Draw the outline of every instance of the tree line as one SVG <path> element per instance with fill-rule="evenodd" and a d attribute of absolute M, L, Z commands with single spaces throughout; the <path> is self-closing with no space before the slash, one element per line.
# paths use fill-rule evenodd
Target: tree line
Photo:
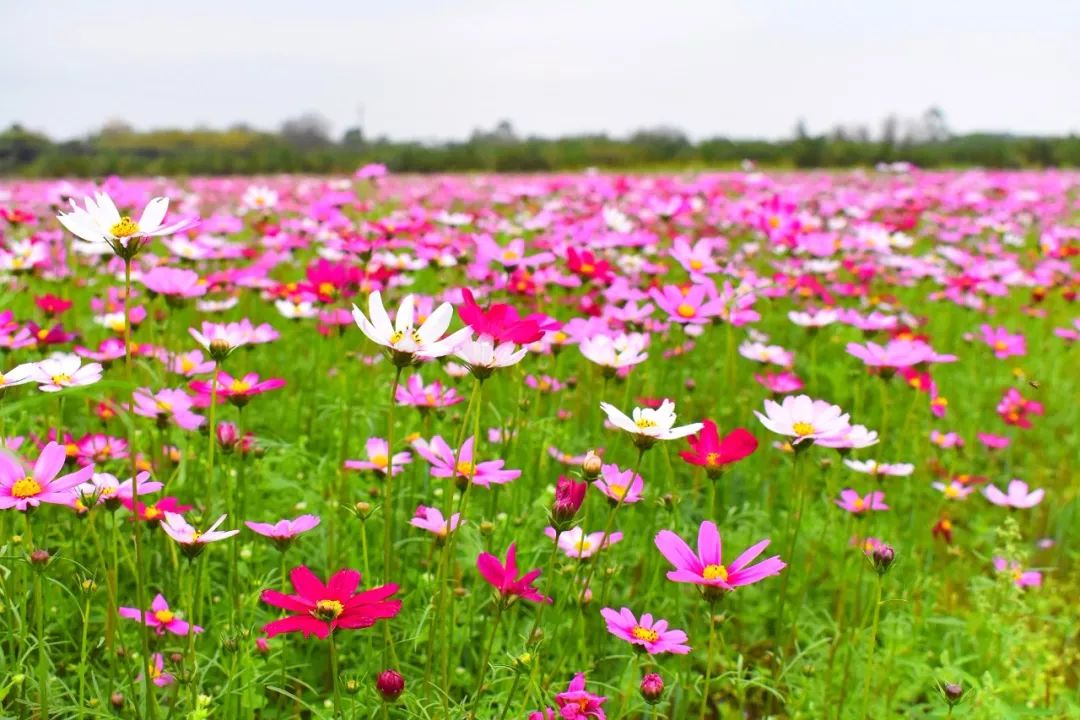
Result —
<path fill-rule="evenodd" d="M 594 133 L 553 138 L 519 136 L 508 121 L 499 122 L 492 130 L 477 130 L 466 140 L 437 143 L 366 137 L 361 128 L 350 128 L 339 138 L 332 137 L 327 121 L 312 113 L 287 121 L 274 133 L 239 124 L 223 130 L 195 129 L 136 130 L 116 120 L 84 138 L 59 142 L 15 124 L 0 133 L 0 175 L 32 177 L 127 175 L 204 175 L 348 172 L 367 163 L 383 163 L 393 172 L 435 173 L 448 172 L 534 172 L 596 168 L 619 170 L 725 168 L 749 161 L 767 168 L 846 168 L 904 161 L 926 168 L 965 166 L 1006 168 L 1080 166 L 1080 136 L 1026 136 L 992 133 L 952 134 L 939 110 L 933 108 L 915 119 L 887 118 L 876 134 L 864 126 L 838 127 L 826 133 L 812 134 L 801 121 L 789 140 L 749 140 L 718 137 L 694 141 L 676 127 L 646 128 L 621 139 Z"/>

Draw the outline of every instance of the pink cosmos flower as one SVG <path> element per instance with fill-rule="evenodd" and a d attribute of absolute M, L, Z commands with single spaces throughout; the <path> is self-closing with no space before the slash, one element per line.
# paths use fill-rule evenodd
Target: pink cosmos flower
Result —
<path fill-rule="evenodd" d="M 241 378 L 235 378 L 222 370 L 219 374 L 217 390 L 218 402 L 228 401 L 239 408 L 245 406 L 254 396 L 283 387 L 286 383 L 284 379 L 276 378 L 261 380 L 256 373 L 248 373 Z M 209 404 L 213 391 L 212 381 L 195 380 L 190 383 L 190 388 L 201 395 L 200 400 Z"/>
<path fill-rule="evenodd" d="M 98 349 L 94 350 L 84 346 L 75 346 L 74 350 L 76 354 L 83 358 L 97 362 L 107 364 L 124 357 L 126 353 L 123 338 L 111 337 L 102 341 Z"/>
<path fill-rule="evenodd" d="M 650 296 L 660 309 L 667 313 L 671 320 L 680 323 L 702 325 L 710 322 L 712 317 L 719 315 L 723 308 L 723 303 L 720 299 L 708 299 L 708 287 L 703 284 L 695 284 L 685 288 L 669 285 L 659 289 L 653 287 L 650 291 Z"/>
<path fill-rule="evenodd" d="M 591 362 L 600 366 L 608 376 L 612 376 L 618 372 L 644 362 L 648 357 L 646 336 L 635 333 L 615 337 L 605 334 L 598 334 L 582 339 L 579 344 L 579 351 Z"/>
<path fill-rule="evenodd" d="M 83 436 L 76 444 L 76 461 L 83 466 L 95 464 L 103 464 L 111 460 L 116 460 L 129 458 L 128 445 L 125 439 L 100 433 Z"/>
<path fill-rule="evenodd" d="M 1026 343 L 1023 333 L 1011 334 L 1003 327 L 993 327 L 984 323 L 980 328 L 982 341 L 993 350 L 996 358 L 1005 359 L 1011 356 L 1026 356 Z"/>
<path fill-rule="evenodd" d="M 274 590 L 265 590 L 261 595 L 262 602 L 288 611 L 293 614 L 265 625 L 261 628 L 268 638 L 287 632 L 301 632 L 305 638 L 313 635 L 323 640 L 338 629 L 360 629 L 370 627 L 378 621 L 393 618 L 401 611 L 401 601 L 388 599 L 399 590 L 396 584 L 383 585 L 365 591 L 355 592 L 361 580 L 360 572 L 349 569 L 338 571 L 325 585 L 304 565 L 291 570 L 290 579 L 297 593 L 290 595 Z"/>
<path fill-rule="evenodd" d="M 951 500 L 963 500 L 977 489 L 973 486 L 964 484 L 957 481 L 953 480 L 948 483 L 934 482 L 931 484 L 933 488 L 943 493 L 944 497 Z"/>
<path fill-rule="evenodd" d="M 133 412 L 138 415 L 156 419 L 160 427 L 166 427 L 170 420 L 182 429 L 191 430 L 198 428 L 203 423 L 204 417 L 190 412 L 194 401 L 183 390 L 166 388 L 154 393 L 147 388 L 140 388 L 133 393 Z"/>
<path fill-rule="evenodd" d="M 170 359 L 166 358 L 171 372 L 188 377 L 208 373 L 214 370 L 215 364 L 212 360 L 204 359 L 203 353 L 197 350 L 185 353 L 181 353 L 176 355 Z"/>
<path fill-rule="evenodd" d="M 143 274 L 140 280 L 151 292 L 171 298 L 185 298 L 200 297 L 206 294 L 208 286 L 207 282 L 199 277 L 198 273 L 192 270 L 159 266 Z"/>
<path fill-rule="evenodd" d="M 416 407 L 422 410 L 450 407 L 464 401 L 463 397 L 453 388 L 445 388 L 439 380 L 425 386 L 419 374 L 412 374 L 404 384 L 398 386 L 395 396 L 396 402 L 401 405 Z"/>
<path fill-rule="evenodd" d="M 884 463 L 880 463 L 872 459 L 863 461 L 851 459 L 844 459 L 844 464 L 854 471 L 877 476 L 891 476 L 902 477 L 911 475 L 914 469 L 914 465 L 909 463 L 896 463 L 892 464 Z"/>
<path fill-rule="evenodd" d="M 668 580 L 679 583 L 691 583 L 725 591 L 731 591 L 738 587 L 758 582 L 767 577 L 779 574 L 787 566 L 778 555 L 770 557 L 752 566 L 748 565 L 761 554 L 770 543 L 768 539 L 759 542 L 742 553 L 729 565 L 725 566 L 722 561 L 720 532 L 712 521 L 705 521 L 700 526 L 698 536 L 698 552 L 694 552 L 681 537 L 669 530 L 662 530 L 655 536 L 655 543 L 660 552 L 676 569 L 667 573 Z"/>
<path fill-rule="evenodd" d="M 551 603 L 551 599 L 539 593 L 533 583 L 543 570 L 536 568 L 519 577 L 516 561 L 516 545 L 512 542 L 508 548 L 505 566 L 495 555 L 484 552 L 479 555 L 476 566 L 483 578 L 497 590 L 504 601 L 512 601 L 517 597 L 533 602 Z"/>
<path fill-rule="evenodd" d="M 131 478 L 121 483 L 114 475 L 106 473 L 94 473 L 88 481 L 81 484 L 75 489 L 75 499 L 84 504 L 89 501 L 115 508 L 125 501 L 130 501 L 134 498 L 135 484 Z M 163 487 L 162 483 L 150 480 L 150 472 L 141 472 L 136 475 L 139 495 L 150 494 L 160 491 Z"/>
<path fill-rule="evenodd" d="M 641 500 L 644 487 L 643 479 L 630 468 L 624 471 L 614 464 L 604 464 L 601 468 L 601 477 L 594 481 L 593 485 L 612 501 L 627 504 L 633 504 Z"/>
<path fill-rule="evenodd" d="M 687 654 L 692 649 L 686 644 L 687 636 L 683 630 L 669 630 L 667 620 L 654 620 L 650 613 L 643 614 L 639 621 L 629 608 L 624 607 L 617 611 L 611 608 L 603 608 L 600 612 L 606 622 L 608 631 L 617 637 L 642 648 L 650 655 L 666 653 Z"/>
<path fill-rule="evenodd" d="M 346 460 L 344 465 L 347 469 L 364 471 L 369 470 L 384 475 L 386 474 L 388 465 L 392 466 L 392 474 L 396 476 L 404 470 L 404 466 L 412 461 L 412 455 L 404 451 L 393 455 L 392 460 L 389 456 L 389 449 L 385 439 L 373 437 L 367 440 L 365 444 L 368 460 Z"/>
<path fill-rule="evenodd" d="M 20 461 L 4 449 L 0 449 L 0 509 L 15 509 L 24 512 L 43 504 L 71 505 L 75 497 L 75 488 L 90 479 L 93 473 L 93 466 L 89 465 L 72 474 L 60 475 L 67 457 L 64 447 L 54 442 L 49 442 L 41 452 L 32 470 L 28 472 Z"/>
<path fill-rule="evenodd" d="M 455 531 L 461 522 L 460 513 L 453 513 L 448 524 L 442 512 L 438 508 L 419 505 L 409 524 L 432 533 L 441 539 L 447 537 L 450 533 Z"/>
<path fill-rule="evenodd" d="M 605 542 L 603 531 L 587 533 L 580 527 L 575 527 L 557 534 L 555 528 L 547 527 L 544 531 L 545 535 L 553 540 L 557 540 L 559 550 L 569 557 L 580 559 L 591 557 L 601 550 L 619 542 L 623 539 L 623 534 L 617 531 L 609 533 Z"/>
<path fill-rule="evenodd" d="M 849 428 L 849 415 L 842 412 L 840 407 L 821 400 L 812 400 L 808 395 L 786 396 L 780 404 L 770 400 L 764 400 L 765 415 L 755 411 L 757 417 L 766 428 L 776 433 L 794 438 L 793 444 L 797 445 L 807 440 L 815 442 L 821 438 L 829 438 L 844 434 Z"/>
<path fill-rule="evenodd" d="M 1009 388 L 1003 396 L 996 409 L 998 414 L 1006 424 L 1030 430 L 1032 426 L 1029 416 L 1033 415 L 1044 416 L 1044 408 L 1042 403 L 1024 398 L 1016 388 Z"/>
<path fill-rule="evenodd" d="M 528 345 L 542 339 L 546 331 L 539 316 L 521 317 L 513 306 L 503 303 L 495 303 L 485 310 L 477 304 L 471 291 L 466 288 L 461 291 L 463 301 L 458 311 L 463 321 L 481 337 L 486 337 L 494 344 L 503 345 Z"/>
<path fill-rule="evenodd" d="M 462 446 L 459 452 L 455 453 L 441 436 L 434 436 L 429 444 L 419 440 L 413 445 L 417 452 L 432 465 L 431 475 L 435 477 L 451 477 L 483 487 L 487 487 L 492 484 L 506 484 L 518 478 L 521 474 L 521 470 L 503 470 L 504 460 L 476 462 L 473 455 L 474 437 L 469 437 Z"/>
<path fill-rule="evenodd" d="M 941 363 L 954 362 L 957 358 L 953 355 L 939 354 L 928 344 L 919 340 L 899 338 L 889 341 L 885 347 L 869 341 L 864 345 L 849 343 L 846 347 L 847 352 L 863 361 L 866 366 L 872 369 L 889 369 L 894 370 L 932 362 Z"/>
<path fill-rule="evenodd" d="M 524 381 L 527 386 L 542 393 L 553 393 L 558 392 L 563 389 L 563 385 L 557 379 L 547 375 L 543 375 L 538 378 L 530 374 L 526 376 Z"/>
<path fill-rule="evenodd" d="M 794 353 L 776 345 L 768 345 L 758 342 L 743 342 L 738 348 L 739 354 L 743 357 L 760 363 L 773 364 L 785 367 L 791 367 L 794 363 Z"/>
<path fill-rule="evenodd" d="M 486 379 L 497 369 L 513 366 L 520 362 L 528 354 L 528 350 L 525 346 L 520 348 L 512 342 L 503 342 L 499 343 L 489 336 L 485 335 L 473 338 L 470 333 L 468 337 L 459 341 L 454 351 L 455 356 L 464 362 L 466 366 L 473 375 L 480 379 Z"/>
<path fill-rule="evenodd" d="M 226 520 L 226 514 L 221 515 L 206 531 L 200 531 L 189 524 L 181 515 L 171 512 L 165 512 L 161 527 L 167 535 L 180 544 L 182 551 L 189 557 L 194 557 L 201 553 L 207 544 L 223 540 L 238 534 L 239 530 L 218 531 L 217 528 Z"/>
<path fill-rule="evenodd" d="M 1006 448 L 1010 443 L 1010 439 L 1005 436 L 1001 436 L 988 433 L 977 433 L 977 438 L 987 449 L 994 450 L 998 450 Z"/>
<path fill-rule="evenodd" d="M 1027 509 L 1038 505 L 1043 499 L 1045 492 L 1042 488 L 1030 491 L 1026 482 L 1018 479 L 1012 479 L 1007 486 L 1007 492 L 1003 492 L 992 484 L 987 486 L 984 491 L 985 497 L 992 503 L 999 506 L 1017 509 Z"/>
<path fill-rule="evenodd" d="M 932 443 L 943 449 L 950 449 L 964 446 L 964 441 L 958 433 L 954 432 L 941 432 L 935 429 L 931 431 L 930 438 Z"/>
<path fill-rule="evenodd" d="M 317 527 L 321 521 L 318 515 L 306 514 L 292 520 L 283 519 L 275 523 L 265 523 L 248 521 L 244 523 L 249 529 L 258 534 L 268 538 L 281 550 L 287 549 L 296 538 L 301 534 Z"/>
<path fill-rule="evenodd" d="M 76 355 L 69 355 L 59 354 L 32 365 L 29 369 L 29 376 L 32 381 L 38 383 L 38 389 L 45 392 L 58 392 L 64 389 L 90 385 L 100 381 L 102 374 L 102 366 L 96 362 L 83 365 L 80 357 Z"/>
<path fill-rule="evenodd" d="M 884 502 L 884 493 L 880 491 L 874 491 L 862 497 L 853 489 L 843 489 L 840 494 L 840 499 L 833 501 L 841 508 L 854 514 L 861 514 L 868 511 L 882 511 L 890 509 Z"/>
<path fill-rule="evenodd" d="M 834 435 L 818 438 L 814 444 L 843 451 L 846 450 L 866 448 L 875 445 L 879 442 L 878 433 L 870 430 L 862 425 L 851 425 L 842 431 Z"/>
<path fill-rule="evenodd" d="M 1042 573 L 1035 571 L 1025 571 L 1018 562 L 1009 563 L 1006 558 L 995 556 L 993 559 L 993 564 L 996 571 L 1000 573 L 1009 573 L 1016 587 L 1020 588 L 1027 587 L 1036 587 L 1041 586 L 1042 580 Z"/>
<path fill-rule="evenodd" d="M 231 354 L 234 350 L 251 342 L 251 325 L 237 322 L 229 323 L 212 323 L 203 321 L 200 331 L 189 327 L 189 332 L 202 348 L 213 356 L 223 358 Z"/>
<path fill-rule="evenodd" d="M 606 714 L 602 707 L 608 698 L 590 693 L 586 690 L 586 681 L 584 673 L 577 673 L 571 681 L 565 691 L 556 695 L 555 699 L 560 711 L 560 717 L 566 720 L 585 720 L 589 718 L 596 720 L 606 720 Z"/>
<path fill-rule="evenodd" d="M 169 605 L 162 594 L 157 594 L 152 601 L 150 611 L 145 613 L 138 608 L 124 607 L 118 608 L 118 614 L 122 617 L 142 622 L 154 629 L 157 635 L 163 635 L 167 632 L 183 636 L 190 632 L 199 633 L 203 632 L 203 628 L 193 625 L 181 619 L 170 609 Z"/>
<path fill-rule="evenodd" d="M 774 373 L 754 374 L 755 380 L 760 384 L 770 391 L 776 394 L 783 394 L 800 391 L 804 386 L 804 382 L 794 373 L 790 372 Z"/>
<path fill-rule="evenodd" d="M 153 684 L 158 687 L 165 687 L 175 682 L 175 677 L 171 674 L 164 671 L 164 659 L 162 653 L 153 653 L 152 660 L 147 669 Z M 135 679 L 139 682 L 145 677 L 141 674 Z"/>

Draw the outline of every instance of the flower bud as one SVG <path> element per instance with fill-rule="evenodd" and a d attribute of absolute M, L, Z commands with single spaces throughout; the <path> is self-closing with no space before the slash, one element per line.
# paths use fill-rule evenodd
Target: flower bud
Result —
<path fill-rule="evenodd" d="M 235 424 L 230 422 L 222 422 L 217 424 L 216 434 L 219 445 L 225 453 L 230 453 L 234 451 L 239 441 L 239 437 L 237 428 Z"/>
<path fill-rule="evenodd" d="M 577 482 L 570 478 L 560 475 L 556 485 L 554 502 L 551 511 L 551 520 L 554 527 L 558 530 L 567 530 L 570 523 L 582 505 L 588 486 L 586 482 Z"/>
<path fill-rule="evenodd" d="M 118 692 L 114 692 L 110 697 L 110 703 L 117 711 L 123 708 L 125 701 L 124 695 Z"/>
<path fill-rule="evenodd" d="M 663 679 L 659 674 L 653 673 L 649 673 L 643 676 L 640 686 L 640 692 L 643 699 L 650 704 L 655 704 L 659 702 L 663 694 L 665 687 Z"/>
<path fill-rule="evenodd" d="M 50 561 L 51 557 L 50 553 L 44 549 L 35 549 L 30 553 L 29 558 L 30 564 L 41 567 L 45 566 Z"/>
<path fill-rule="evenodd" d="M 594 480 L 600 475 L 602 468 L 602 458 L 591 449 L 586 455 L 581 466 L 582 472 L 585 478 L 589 480 Z"/>
<path fill-rule="evenodd" d="M 957 683 L 947 683 L 942 686 L 942 692 L 947 703 L 950 707 L 958 703 L 962 699 L 964 692 L 963 687 Z"/>
<path fill-rule="evenodd" d="M 405 679 L 400 673 L 392 669 L 388 669 L 379 674 L 376 679 L 376 689 L 387 702 L 394 702 L 405 691 Z"/>
<path fill-rule="evenodd" d="M 211 358 L 219 362 L 225 359 L 230 353 L 232 348 L 227 340 L 217 338 L 210 341 L 208 348 Z"/>
<path fill-rule="evenodd" d="M 885 574 L 889 570 L 895 559 L 895 549 L 890 545 L 883 543 L 873 549 L 870 555 L 872 563 L 876 571 L 881 575 Z"/>
<path fill-rule="evenodd" d="M 495 527 L 493 523 L 488 520 L 484 520 L 479 524 L 479 528 L 481 535 L 485 536 L 489 536 L 493 534 Z"/>

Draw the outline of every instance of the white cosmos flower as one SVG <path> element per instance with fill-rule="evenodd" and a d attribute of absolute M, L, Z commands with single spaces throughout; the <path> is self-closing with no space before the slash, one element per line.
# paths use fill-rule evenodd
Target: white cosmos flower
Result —
<path fill-rule="evenodd" d="M 298 319 L 311 318 L 318 315 L 318 310 L 311 301 L 293 302 L 285 299 L 275 301 L 275 306 L 281 315 L 289 319 Z"/>
<path fill-rule="evenodd" d="M 914 465 L 909 463 L 896 463 L 892 464 L 884 463 L 880 463 L 875 460 L 870 459 L 863 461 L 851 459 L 844 459 L 843 461 L 846 466 L 858 472 L 872 475 L 905 476 L 911 475 L 914 469 Z"/>
<path fill-rule="evenodd" d="M 134 239 L 167 235 L 192 227 L 196 223 L 191 220 L 182 220 L 169 225 L 162 226 L 170 201 L 164 197 L 155 197 L 146 205 L 137 223 L 129 216 L 122 216 L 107 193 L 102 192 L 84 199 L 84 207 L 80 208 L 72 199 L 72 212 L 59 214 L 58 219 L 66 229 L 84 241 L 94 244 L 107 243 L 119 254 Z"/>
<path fill-rule="evenodd" d="M 485 379 L 490 376 L 495 369 L 514 365 L 520 362 L 528 352 L 527 348 L 518 346 L 512 342 L 504 342 L 497 345 L 491 336 L 481 335 L 474 339 L 470 332 L 470 337 L 458 345 L 453 354 L 467 364 L 470 371 L 476 378 Z"/>
<path fill-rule="evenodd" d="M 5 373 L 0 372 L 0 389 L 21 385 L 33 381 L 34 363 L 25 363 L 17 366 Z"/>
<path fill-rule="evenodd" d="M 93 384 L 99 381 L 102 375 L 102 366 L 98 363 L 90 363 L 84 366 L 80 357 L 73 354 L 58 354 L 32 365 L 29 369 L 29 379 L 38 383 L 38 389 L 45 392 L 57 392 L 66 388 L 82 386 Z"/>
<path fill-rule="evenodd" d="M 352 313 L 355 322 L 366 336 L 375 343 L 386 348 L 396 366 L 405 367 L 427 359 L 443 357 L 453 352 L 457 347 L 473 331 L 467 326 L 442 339 L 453 317 L 453 307 L 448 303 L 441 304 L 418 328 L 414 327 L 414 298 L 411 294 L 404 298 L 392 323 L 383 305 L 380 291 L 374 291 L 369 297 L 367 317 L 354 304 Z"/>
<path fill-rule="evenodd" d="M 609 403 L 601 402 L 600 406 L 612 424 L 619 428 L 632 434 L 635 443 L 641 450 L 650 447 L 658 440 L 673 440 L 688 436 L 698 432 L 704 427 L 702 423 L 693 423 L 679 427 L 674 427 L 676 419 L 675 404 L 666 398 L 658 409 L 636 407 L 629 417 Z"/>
<path fill-rule="evenodd" d="M 589 360 L 605 369 L 616 370 L 641 363 L 648 358 L 648 353 L 644 351 L 646 344 L 645 336 L 637 334 L 619 336 L 616 340 L 607 335 L 597 335 L 585 338 L 579 343 L 579 348 L 584 356 Z"/>
<path fill-rule="evenodd" d="M 765 414 L 755 411 L 755 414 L 765 427 L 778 434 L 793 437 L 793 444 L 797 445 L 806 440 L 815 442 L 822 438 L 830 438 L 846 433 L 849 429 L 849 414 L 843 413 L 840 407 L 821 400 L 814 400 L 806 395 L 793 396 L 789 395 L 779 404 L 771 400 L 764 400 Z"/>
<path fill-rule="evenodd" d="M 858 449 L 872 446 L 879 442 L 878 433 L 870 430 L 862 425 L 852 425 L 833 435 L 816 439 L 816 444 L 826 447 L 842 450 Z"/>

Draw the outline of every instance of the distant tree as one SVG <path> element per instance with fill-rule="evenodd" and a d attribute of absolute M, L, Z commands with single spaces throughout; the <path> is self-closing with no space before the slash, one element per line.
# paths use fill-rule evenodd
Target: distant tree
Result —
<path fill-rule="evenodd" d="M 300 150 L 321 149 L 332 145 L 329 121 L 317 113 L 306 113 L 295 118 L 286 120 L 281 126 L 280 135 L 290 145 Z"/>
<path fill-rule="evenodd" d="M 358 127 L 353 127 L 346 130 L 342 139 L 342 146 L 348 149 L 362 149 L 365 145 L 365 139 L 362 128 Z"/>

